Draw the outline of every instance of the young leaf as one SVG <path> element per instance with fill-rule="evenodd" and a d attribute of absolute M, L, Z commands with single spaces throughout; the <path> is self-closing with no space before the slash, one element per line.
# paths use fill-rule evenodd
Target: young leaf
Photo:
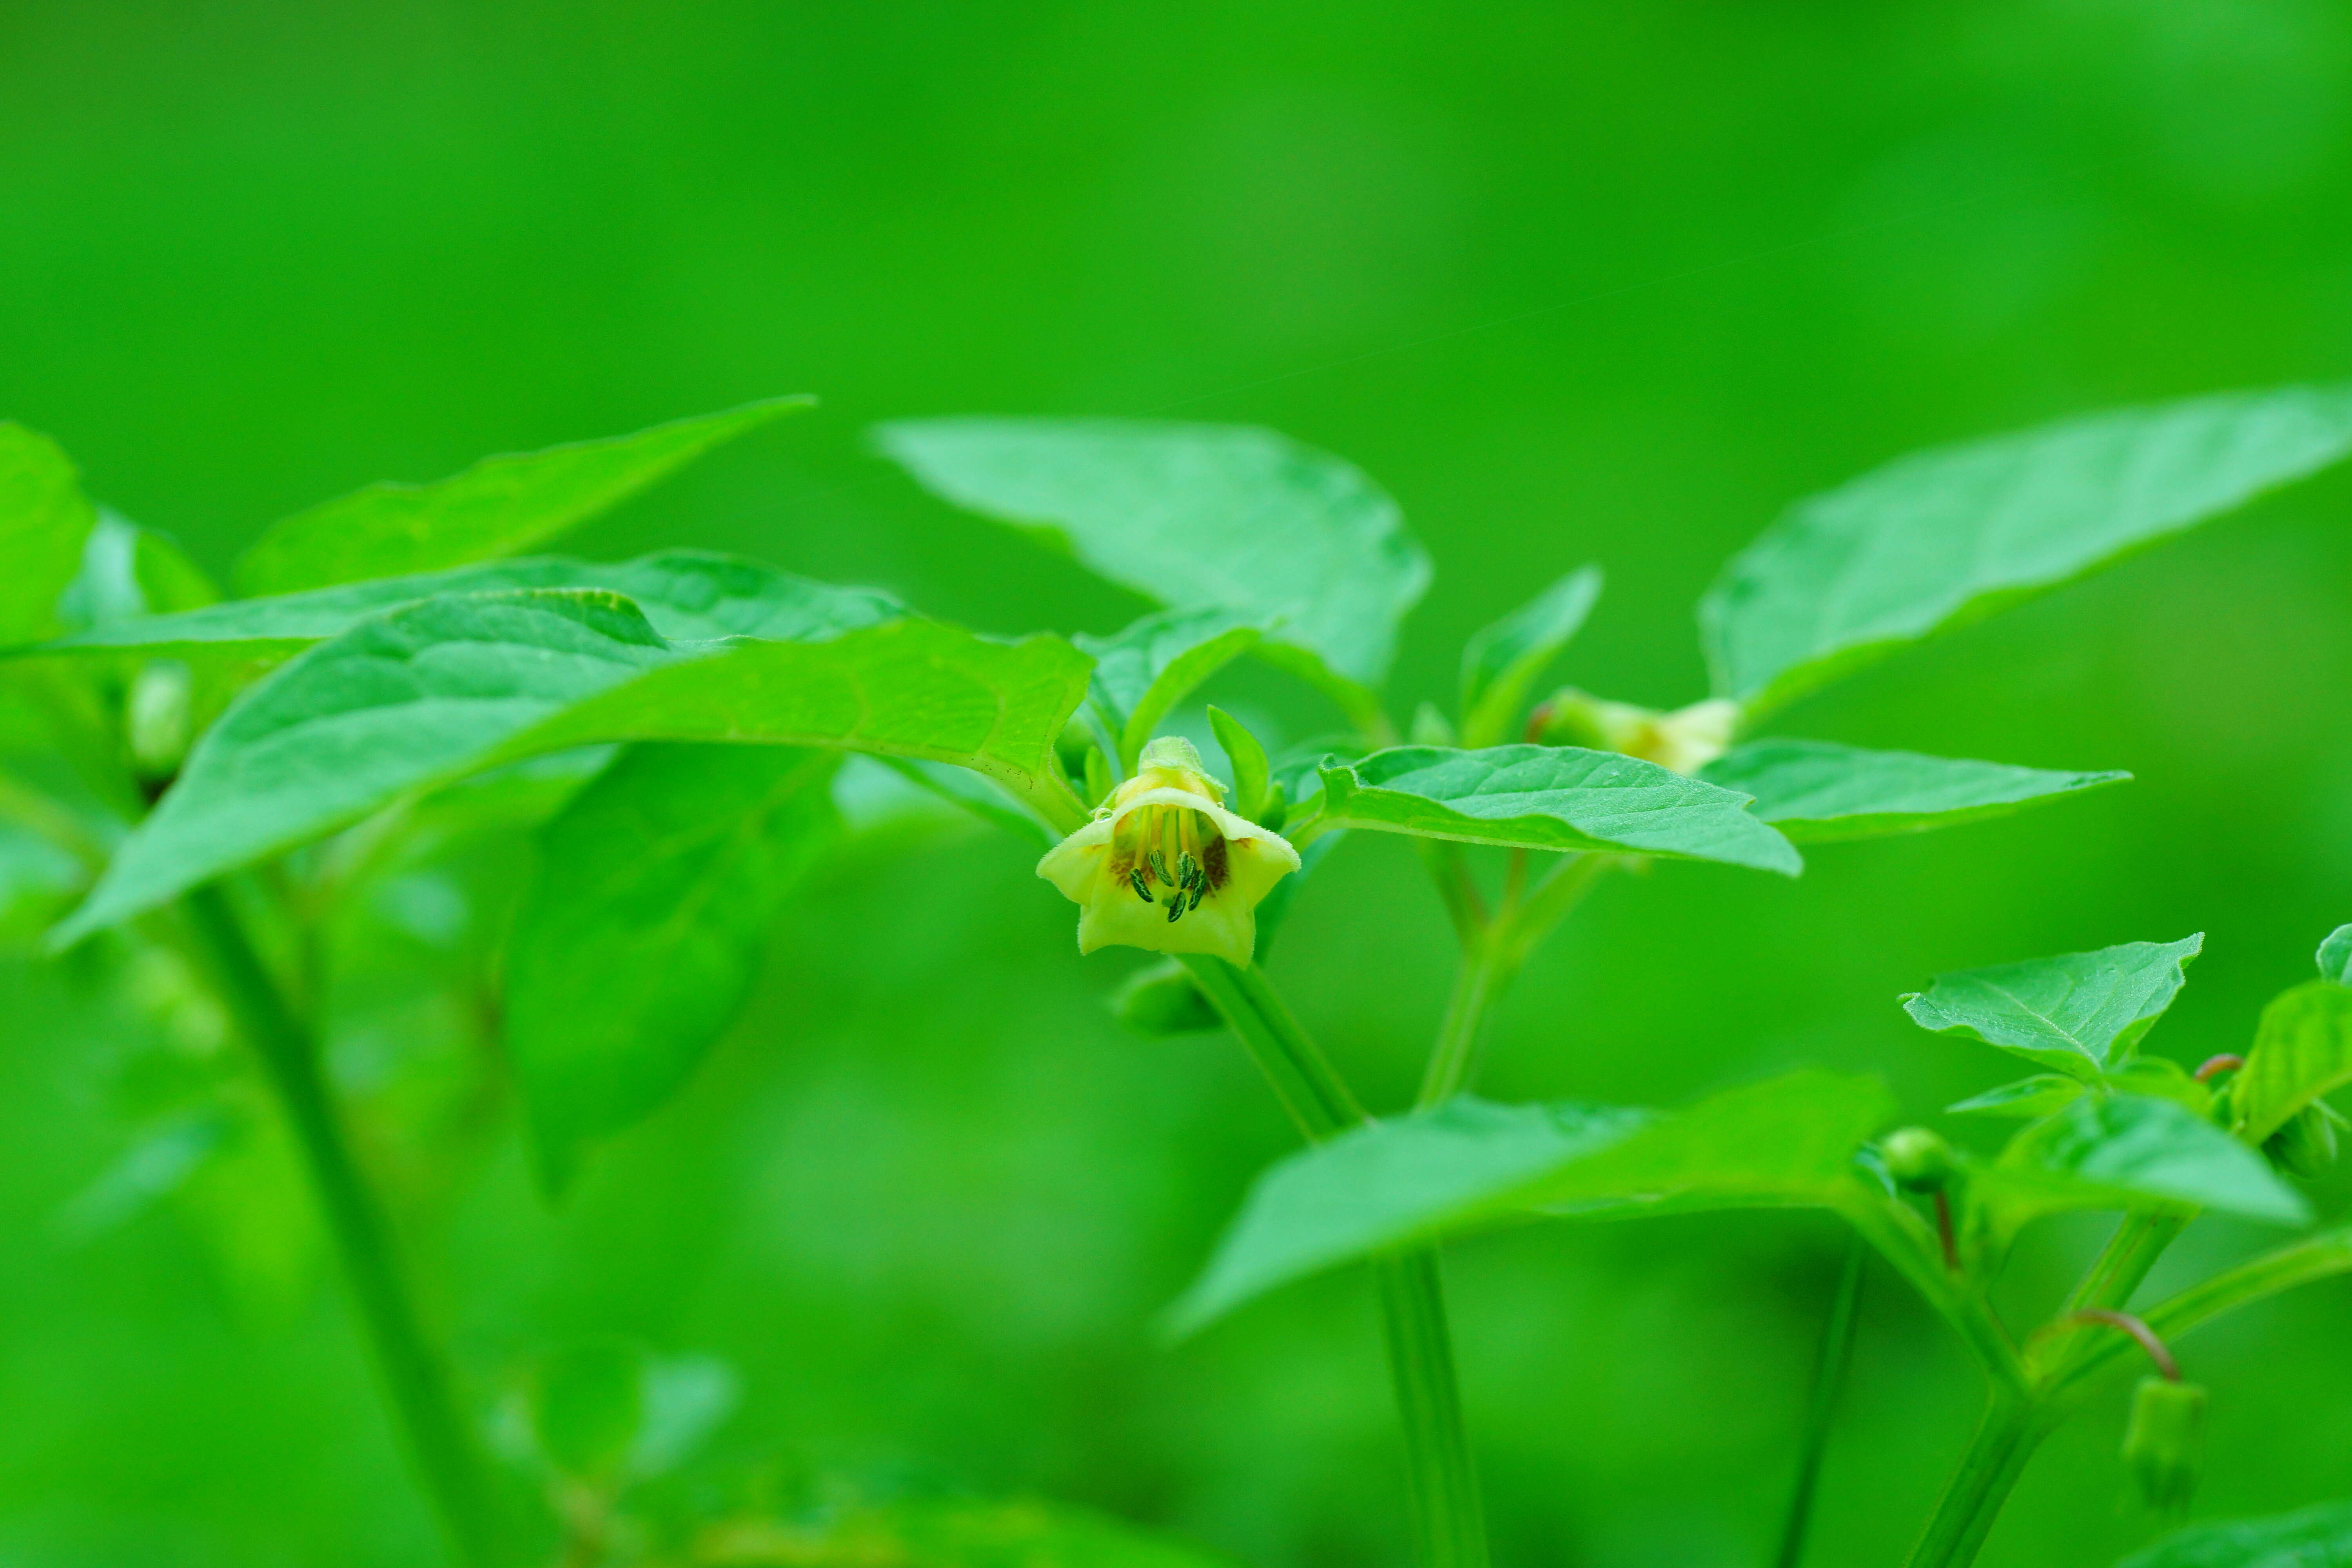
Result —
<path fill-rule="evenodd" d="M 1073 642 L 1096 660 L 1091 696 L 1107 729 L 1118 739 L 1121 769 L 1131 773 L 1143 748 L 1169 711 L 1216 671 L 1259 642 L 1261 627 L 1225 610 L 1213 609 L 1160 611 L 1139 619 L 1109 638 L 1074 636 Z"/>
<path fill-rule="evenodd" d="M 898 617 L 906 612 L 897 599 L 878 590 L 840 587 L 795 576 L 752 561 L 714 552 L 677 549 L 613 564 L 548 556 L 485 563 L 415 575 L 382 578 L 305 592 L 214 605 L 183 613 L 110 622 L 41 646 L 36 652 L 133 648 L 158 653 L 229 652 L 242 658 L 282 657 L 349 630 L 365 619 L 433 597 L 525 589 L 604 589 L 631 598 L 665 638 L 688 641 L 740 635 L 772 639 L 810 639 Z"/>
<path fill-rule="evenodd" d="M 156 810 L 124 845 L 87 901 L 50 938 L 60 946 L 238 866 L 338 829 L 407 795 L 504 763 L 572 747 L 629 740 L 746 742 L 866 751 L 957 763 L 992 777 L 1058 826 L 1083 814 L 1059 773 L 1052 744 L 1084 691 L 1089 662 L 1065 642 L 1042 637 L 1006 646 L 937 623 L 901 620 L 808 643 L 739 640 L 669 645 L 629 602 L 599 591 L 543 590 L 429 600 L 367 622 L 308 651 L 244 694 L 197 746 Z"/>
<path fill-rule="evenodd" d="M 1598 566 L 1587 565 L 1559 579 L 1538 597 L 1498 622 L 1475 634 L 1464 647 L 1461 676 L 1461 734 L 1465 746 L 1478 748 L 1511 740 L 1514 722 L 1526 705 L 1528 689 L 1580 628 L 1601 592 L 1603 575 Z"/>
<path fill-rule="evenodd" d="M 952 418 L 895 423 L 876 431 L 880 448 L 942 499 L 996 520 L 1048 533 L 1091 570 L 1161 604 L 1179 608 L 1220 608 L 1254 624 L 1277 623 L 1269 638 L 1304 652 L 1357 688 L 1376 687 L 1388 672 L 1398 623 L 1427 587 L 1430 564 L 1391 500 L 1354 466 L 1262 428 L 1165 423 L 998 418 Z"/>
<path fill-rule="evenodd" d="M 2270 1518 L 2200 1524 L 2178 1531 L 2118 1563 L 2116 1568 L 2352 1568 L 2352 1500 L 2326 1503 Z"/>
<path fill-rule="evenodd" d="M 1892 1115 L 1893 1101 L 1876 1082 L 1808 1070 L 1720 1094 L 1678 1115 L 1574 1105 L 1505 1107 L 1468 1099 L 1361 1129 L 1290 1156 L 1261 1175 L 1202 1275 L 1170 1311 L 1172 1331 L 1188 1334 L 1270 1288 L 1349 1259 L 1525 1217 L 1532 1211 L 1607 1217 L 1759 1205 L 1837 1205 L 1853 1184 L 1853 1159 L 1863 1140 Z"/>
<path fill-rule="evenodd" d="M 1638 853 L 1719 861 L 1795 875 L 1802 868 L 1799 853 L 1779 834 L 1746 812 L 1746 796 L 1638 759 L 1578 748 L 1516 744 L 1469 752 L 1427 747 L 1391 748 L 1349 763 L 1328 760 L 1320 771 L 1325 800 L 1318 821 L 1464 842 L 1547 849 Z"/>
<path fill-rule="evenodd" d="M 1255 735 L 1236 719 L 1213 705 L 1206 711 L 1218 744 L 1225 752 L 1233 775 L 1234 794 L 1233 808 L 1243 816 L 1258 822 L 1269 802 L 1273 771 L 1267 754 Z"/>
<path fill-rule="evenodd" d="M 2202 933 L 2170 943 L 2131 942 L 2086 953 L 2067 954 L 1939 976 L 1926 993 L 1903 996 L 1906 1012 L 1922 1027 L 1937 1032 L 1958 1032 L 2089 1083 L 2123 1064 L 2184 983 L 2184 966 L 2201 951 Z"/>
<path fill-rule="evenodd" d="M 2021 1131 L 1995 1164 L 1971 1174 L 1969 1181 L 2011 1230 L 2034 1215 L 2077 1207 L 2141 1208 L 2187 1205 L 2285 1225 L 2307 1222 L 2309 1208 L 2252 1149 L 2175 1101 L 2136 1094 L 2084 1097 L 2053 1118 Z"/>
<path fill-rule="evenodd" d="M 2352 447 L 2352 389 L 2294 387 L 2101 413 L 2007 436 L 1909 456 L 1794 506 L 1727 566 L 1698 608 L 1717 691 L 1761 712 L 1905 644 L 1979 617 L 2340 460 Z"/>
<path fill-rule="evenodd" d="M 194 609 L 217 602 L 220 594 L 194 563 L 163 535 L 101 510 L 85 541 L 79 569 L 58 600 L 58 620 L 76 632 L 96 627 L 113 627 L 148 616 Z"/>
<path fill-rule="evenodd" d="M 562 445 L 530 453 L 493 456 L 448 479 L 424 485 L 380 482 L 278 521 L 265 531 L 238 563 L 236 580 L 247 595 L 278 595 L 365 579 L 433 572 L 468 563 L 519 554 L 598 515 L 725 442 L 770 421 L 814 405 L 807 396 L 785 396 L 657 426 L 625 436 Z"/>
<path fill-rule="evenodd" d="M 2295 985 L 2273 999 L 2262 1014 L 2253 1045 L 2231 1089 L 2238 1131 L 2250 1142 L 2259 1145 L 2305 1108 L 2352 1079 L 2352 989 L 2326 979 Z"/>
<path fill-rule="evenodd" d="M 753 982 L 770 921 L 785 896 L 831 843 L 838 825 L 828 789 L 838 754 L 780 747 L 652 743 L 631 746 L 541 832 L 539 869 L 518 910 L 507 961 L 507 1034 L 543 1180 L 551 1194 L 566 1189 L 585 1147 L 632 1125 L 656 1109 L 682 1084 L 734 1017 Z"/>
<path fill-rule="evenodd" d="M 32 641 L 54 630 L 58 600 L 79 569 L 85 541 L 95 522 L 95 510 L 82 494 L 72 465 L 55 442 L 21 426 L 0 421 L 0 647 Z"/>
<path fill-rule="evenodd" d="M 1988 762 L 1941 758 L 1900 752 L 1873 752 L 1821 741 L 1773 738 L 1742 744 L 1701 770 L 1698 777 L 1755 797 L 1751 812 L 1799 843 L 1868 837 L 1939 827 L 2011 813 L 2043 800 L 2130 779 L 2128 773 L 2048 771 Z"/>
<path fill-rule="evenodd" d="M 2337 928 L 2325 940 L 2314 956 L 2321 978 L 2340 985 L 2352 984 L 2352 923 Z"/>
<path fill-rule="evenodd" d="M 1974 1114 L 2036 1121 L 2062 1110 L 2089 1091 L 2083 1080 L 2062 1074 L 2043 1074 L 2011 1082 L 1945 1107 L 1948 1114 Z"/>

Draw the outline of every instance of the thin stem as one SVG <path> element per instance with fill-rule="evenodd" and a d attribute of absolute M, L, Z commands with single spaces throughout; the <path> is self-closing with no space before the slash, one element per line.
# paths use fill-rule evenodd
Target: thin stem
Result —
<path fill-rule="evenodd" d="M 1506 966 L 1506 973 L 1514 973 L 1534 946 L 1570 911 L 1619 856 L 1592 853 L 1563 855 L 1561 861 L 1517 905 L 1507 921 L 1499 921 L 1494 935 L 1499 961 Z"/>
<path fill-rule="evenodd" d="M 1867 1245 L 1858 1233 L 1851 1239 L 1824 1328 L 1800 1449 L 1799 1463 L 1776 1560 L 1777 1568 L 1801 1568 L 1822 1465 L 1851 1356 Z"/>
<path fill-rule="evenodd" d="M 1481 1500 L 1462 1415 L 1435 1251 L 1421 1247 L 1375 1259 L 1374 1268 L 1405 1444 L 1417 1549 L 1423 1568 L 1486 1568 L 1487 1552 Z M 1186 955 L 1181 960 L 1244 1044 L 1307 1142 L 1316 1142 L 1370 1121 L 1352 1093 L 1255 964 L 1243 969 L 1214 957 Z"/>
<path fill-rule="evenodd" d="M 2179 1367 L 2168 1348 L 2146 1321 L 2128 1313 L 2103 1309 L 2088 1309 L 2060 1321 L 2061 1325 L 2070 1323 L 2099 1324 L 2116 1329 L 2126 1333 L 2137 1342 L 2167 1381 L 2177 1383 L 2180 1381 Z"/>
<path fill-rule="evenodd" d="M 1485 1568 L 1489 1557 L 1479 1485 L 1461 1411 L 1437 1256 L 1432 1247 L 1374 1259 L 1396 1398 L 1408 1438 L 1410 1495 L 1419 1562 L 1430 1568 Z"/>
<path fill-rule="evenodd" d="M 1421 1110 L 1438 1104 L 1462 1091 L 1472 1079 L 1476 1061 L 1479 1037 L 1487 1009 L 1506 980 L 1493 942 L 1482 942 L 1464 953 L 1415 1104 Z"/>
<path fill-rule="evenodd" d="M 289 1006 L 249 942 L 244 927 L 216 884 L 187 893 L 183 905 L 199 953 L 236 1025 L 256 1053 L 295 1133 L 310 1181 L 363 1320 L 411 1453 L 460 1562 L 479 1565 L 495 1560 L 495 1531 L 490 1497 L 470 1435 L 455 1399 L 448 1370 L 421 1324 L 401 1272 L 385 1219 L 352 1154 L 320 1073 L 315 1044 Z"/>
<path fill-rule="evenodd" d="M 1908 1560 L 1908 1568 L 1964 1568 L 1974 1560 L 2027 1463 L 2047 1430 L 2032 1404 L 1996 1394 L 1923 1536 Z"/>

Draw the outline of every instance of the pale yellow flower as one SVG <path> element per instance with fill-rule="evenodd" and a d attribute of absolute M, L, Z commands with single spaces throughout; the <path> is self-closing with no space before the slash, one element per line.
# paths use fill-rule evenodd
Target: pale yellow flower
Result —
<path fill-rule="evenodd" d="M 1036 871 L 1081 907 L 1077 936 L 1082 954 L 1113 944 L 1165 952 L 1214 954 L 1241 966 L 1250 963 L 1255 941 L 1255 908 L 1284 876 L 1299 868 L 1299 855 L 1285 838 L 1222 807 L 1223 786 L 1204 773 L 1195 748 L 1181 738 L 1162 737 L 1146 747 L 1136 776 L 1120 784 L 1088 823 L 1045 855 Z"/>

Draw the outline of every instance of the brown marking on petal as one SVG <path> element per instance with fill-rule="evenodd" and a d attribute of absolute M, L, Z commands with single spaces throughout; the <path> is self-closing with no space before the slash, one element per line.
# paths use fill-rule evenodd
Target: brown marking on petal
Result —
<path fill-rule="evenodd" d="M 1229 878 L 1227 841 L 1220 835 L 1209 835 L 1201 855 L 1208 891 L 1213 892 L 1223 889 Z"/>

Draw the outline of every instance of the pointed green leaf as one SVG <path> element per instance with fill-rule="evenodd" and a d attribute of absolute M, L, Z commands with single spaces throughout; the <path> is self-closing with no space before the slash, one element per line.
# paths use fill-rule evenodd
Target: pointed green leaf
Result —
<path fill-rule="evenodd" d="M 2352 388 L 2289 387 L 2095 414 L 2011 435 L 1911 455 L 1793 507 L 1727 565 L 1698 609 L 1718 693 L 1762 711 L 1903 645 L 1978 618 L 2338 461 L 2352 448 Z"/>
<path fill-rule="evenodd" d="M 21 426 L 0 421 L 0 647 L 29 642 L 54 630 L 58 600 L 79 571 L 86 540 L 95 522 L 95 510 L 81 492 L 74 468 L 57 443 Z"/>
<path fill-rule="evenodd" d="M 1617 1217 L 1728 1206 L 1837 1205 L 1853 1186 L 1853 1156 L 1864 1139 L 1893 1114 L 1893 1102 L 1877 1082 L 1807 1070 L 1723 1093 L 1677 1115 L 1577 1105 L 1501 1106 L 1467 1099 L 1347 1133 L 1288 1157 L 1261 1175 L 1202 1275 L 1170 1311 L 1172 1331 L 1190 1333 L 1266 1289 L 1346 1260 L 1546 1213 Z"/>
<path fill-rule="evenodd" d="M 2231 1098 L 2241 1136 L 2258 1145 L 2306 1107 L 2352 1079 L 2352 988 L 2323 979 L 2294 986 L 2273 999 L 2264 1010 L 2244 1067 L 2233 1080 Z"/>
<path fill-rule="evenodd" d="M 1475 634 L 1464 647 L 1461 676 L 1461 733 L 1465 745 L 1474 749 L 1508 741 L 1533 684 L 1579 631 L 1599 596 L 1603 580 L 1599 566 L 1587 565 L 1561 578 L 1538 596 L 1498 622 Z"/>
<path fill-rule="evenodd" d="M 2061 1074 L 2042 1074 L 2009 1083 L 1945 1107 L 1948 1113 L 2038 1120 L 2062 1110 L 2089 1091 L 2086 1084 L 2078 1079 Z"/>
<path fill-rule="evenodd" d="M 2322 978 L 2338 984 L 2352 984 L 2352 923 L 2337 928 L 2325 940 L 2315 955 L 2315 962 Z"/>
<path fill-rule="evenodd" d="M 376 579 L 304 592 L 213 605 L 184 613 L 109 622 L 30 650 L 39 652 L 132 648 L 184 655 L 213 649 L 247 658 L 281 657 L 341 634 L 372 616 L 433 597 L 540 588 L 603 589 L 629 597 L 666 639 L 692 640 L 738 636 L 802 641 L 898 617 L 906 612 L 897 599 L 877 590 L 843 587 L 804 579 L 740 557 L 676 549 L 614 564 L 556 557 L 528 558 L 459 567 L 442 572 Z"/>
<path fill-rule="evenodd" d="M 87 537 L 79 573 L 58 599 L 58 620 L 73 631 L 121 626 L 145 617 L 196 608 L 217 602 L 220 594 L 194 563 L 164 536 L 102 510 Z"/>
<path fill-rule="evenodd" d="M 1092 571 L 1161 604 L 1179 608 L 1219 608 L 1255 624 L 1273 624 L 1270 640 L 1306 652 L 1349 683 L 1377 687 L 1391 663 L 1398 622 L 1427 588 L 1430 564 L 1389 497 L 1350 464 L 1260 428 L 1145 422 L 954 417 L 891 424 L 876 432 L 879 447 L 935 494 L 982 515 L 1050 534 Z"/>
<path fill-rule="evenodd" d="M 2263 1519 L 2205 1523 L 2186 1528 L 2121 1561 L 2116 1568 L 2352 1568 L 2352 1501 L 2336 1501 Z"/>
<path fill-rule="evenodd" d="M 1902 997 L 1906 1013 L 1925 1029 L 1966 1035 L 2089 1083 L 2121 1065 L 2179 991 L 2187 963 L 2201 951 L 2202 932 L 2172 943 L 2131 942 L 2086 953 L 2067 954 L 1939 976 L 1926 993 Z"/>
<path fill-rule="evenodd" d="M 668 1100 L 734 1018 L 754 979 L 769 923 L 787 893 L 832 843 L 838 826 L 828 788 L 839 755 L 781 746 L 633 745 L 541 831 L 539 869 L 518 910 L 507 958 L 506 1030 L 542 1175 L 551 1193 L 564 1190 L 587 1146 L 633 1125 Z"/>
<path fill-rule="evenodd" d="M 2050 771 L 1988 762 L 1941 758 L 1901 752 L 1874 752 L 1820 741 L 1772 738 L 1739 745 L 1699 772 L 1700 778 L 1754 796 L 1751 812 L 1799 843 L 1868 837 L 1944 826 L 2011 813 L 2036 802 L 2130 779 L 2126 772 Z"/>
<path fill-rule="evenodd" d="M 665 642 L 630 602 L 598 590 L 538 590 L 432 600 L 392 612 L 309 650 L 245 693 L 193 751 L 177 783 L 121 848 L 89 900 L 51 938 L 61 945 L 238 866 L 338 829 L 398 799 L 490 766 L 573 746 L 632 740 L 729 741 L 859 750 L 957 763 L 991 776 L 1063 830 L 1083 814 L 1059 773 L 1052 744 L 1085 690 L 1089 661 L 1065 642 L 1043 636 L 1008 646 L 932 622 L 899 621 L 848 632 L 825 642 Z"/>
<path fill-rule="evenodd" d="M 1258 822 L 1269 801 L 1269 790 L 1272 781 L 1272 765 L 1263 745 L 1250 731 L 1237 720 L 1213 705 L 1206 710 L 1217 743 L 1225 753 L 1233 776 L 1234 794 L 1233 808 L 1241 816 Z"/>
<path fill-rule="evenodd" d="M 1470 752 L 1432 747 L 1393 747 L 1347 764 L 1332 759 L 1319 771 L 1326 794 L 1318 821 L 1464 842 L 1547 849 L 1638 853 L 1719 861 L 1795 875 L 1801 858 L 1785 838 L 1745 811 L 1746 796 L 1633 757 L 1578 748 L 1517 744 Z"/>
<path fill-rule="evenodd" d="M 2011 1230 L 2037 1215 L 2074 1208 L 2196 1207 L 2283 1224 L 2303 1224 L 2310 1217 L 2307 1205 L 2253 1150 L 2174 1100 L 2137 1095 L 2086 1096 L 2048 1120 L 2021 1131 L 1994 1164 L 1971 1173 L 1969 1179 L 1978 1197 L 1994 1208 L 2002 1226 Z"/>
<path fill-rule="evenodd" d="M 420 574 L 520 553 L 610 509 L 726 441 L 782 416 L 814 405 L 809 397 L 787 395 L 654 426 L 630 435 L 567 444 L 530 453 L 491 456 L 453 477 L 425 485 L 380 482 L 281 521 L 266 531 L 241 560 L 236 576 L 246 595 L 278 595 L 372 578 Z"/>
<path fill-rule="evenodd" d="M 1261 627 L 1225 610 L 1213 609 L 1161 611 L 1143 617 L 1107 639 L 1076 635 L 1072 641 L 1097 660 L 1091 695 L 1107 728 L 1118 742 L 1122 770 L 1132 773 L 1142 750 L 1169 711 L 1211 676 L 1259 642 Z"/>

